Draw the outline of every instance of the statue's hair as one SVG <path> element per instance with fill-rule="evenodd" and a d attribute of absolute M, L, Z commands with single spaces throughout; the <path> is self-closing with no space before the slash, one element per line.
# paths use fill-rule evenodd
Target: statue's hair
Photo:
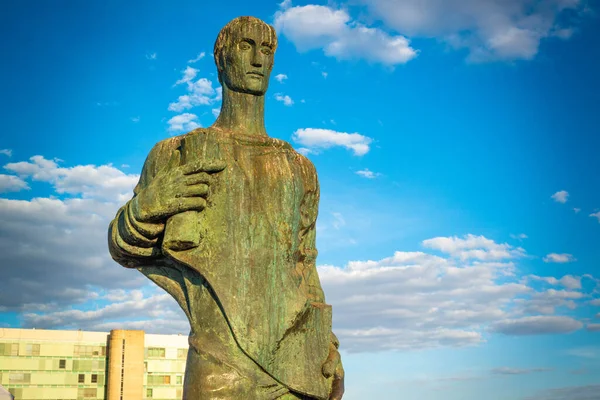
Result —
<path fill-rule="evenodd" d="M 215 42 L 213 53 L 215 62 L 217 66 L 219 78 L 221 82 L 221 77 L 222 67 L 219 60 L 221 56 L 224 46 L 232 40 L 236 31 L 239 31 L 241 25 L 246 24 L 258 24 L 263 25 L 269 29 L 270 35 L 270 40 L 272 44 L 272 51 L 275 52 L 278 44 L 275 29 L 270 25 L 255 17 L 249 16 L 241 16 L 232 20 L 223 27 L 219 33 Z"/>

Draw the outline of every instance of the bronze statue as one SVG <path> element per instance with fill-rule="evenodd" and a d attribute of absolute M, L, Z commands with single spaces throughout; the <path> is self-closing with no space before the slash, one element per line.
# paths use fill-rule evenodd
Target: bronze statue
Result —
<path fill-rule="evenodd" d="M 277 42 L 274 28 L 253 17 L 239 17 L 228 23 L 220 32 L 215 44 L 214 55 L 223 92 L 221 114 L 213 125 L 158 142 L 148 156 L 132 199 L 120 209 L 109 228 L 109 246 L 112 257 L 123 266 L 137 269 L 174 297 L 189 319 L 191 328 L 183 394 L 183 399 L 341 399 L 344 391 L 344 373 L 337 348 L 339 344 L 331 329 L 331 306 L 326 304 L 316 268 L 315 236 L 319 197 L 319 186 L 314 165 L 284 141 L 268 137 L 264 125 L 264 101 Z"/>

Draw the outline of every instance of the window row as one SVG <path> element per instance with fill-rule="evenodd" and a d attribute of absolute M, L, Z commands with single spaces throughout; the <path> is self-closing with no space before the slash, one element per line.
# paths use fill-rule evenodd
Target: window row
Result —
<path fill-rule="evenodd" d="M 40 344 L 29 343 L 25 344 L 24 353 L 19 351 L 20 347 L 19 343 L 0 343 L 0 356 L 40 356 Z M 106 357 L 106 346 L 102 346 L 98 345 L 94 346 L 90 345 L 74 345 L 73 357 Z"/>

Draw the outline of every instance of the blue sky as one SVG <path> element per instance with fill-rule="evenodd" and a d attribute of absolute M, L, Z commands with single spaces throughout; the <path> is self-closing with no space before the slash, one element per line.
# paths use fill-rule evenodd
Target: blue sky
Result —
<path fill-rule="evenodd" d="M 582 0 L 447 0 L 358 0 L 350 2 L 230 2 L 225 8 L 218 2 L 30 2 L 3 5 L 0 20 L 2 62 L 0 78 L 3 133 L 0 142 L 0 248 L 5 286 L 0 293 L 0 326 L 102 330 L 118 327 L 140 328 L 155 333 L 187 332 L 187 322 L 173 300 L 135 273 L 112 262 L 106 248 L 106 229 L 117 208 L 129 198 L 149 149 L 160 139 L 212 124 L 220 106 L 220 90 L 211 51 L 218 32 L 232 17 L 254 15 L 274 25 L 280 38 L 266 103 L 266 125 L 269 135 L 288 141 L 315 163 L 322 188 L 318 226 L 319 270 L 328 301 L 334 306 L 334 327 L 341 341 L 347 378 L 346 399 L 583 399 L 600 391 L 600 196 L 600 134 L 597 115 L 600 108 L 600 5 Z"/>

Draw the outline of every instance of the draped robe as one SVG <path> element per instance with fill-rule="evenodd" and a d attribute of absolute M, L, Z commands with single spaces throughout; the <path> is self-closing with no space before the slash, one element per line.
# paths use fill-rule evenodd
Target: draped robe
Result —
<path fill-rule="evenodd" d="M 228 135 L 209 128 L 196 130 L 184 135 L 162 141 L 153 148 L 146 161 L 134 195 L 144 189 L 167 164 L 174 151 L 181 151 L 183 163 L 200 159 L 225 161 L 226 168 L 212 176 L 207 206 L 203 211 L 178 214 L 169 222 L 154 246 L 141 248 L 125 242 L 121 234 L 127 216 L 132 218 L 129 203 L 119 211 L 109 230 L 109 245 L 113 258 L 126 267 L 137 268 L 176 299 L 190 321 L 190 344 L 184 388 L 184 398 L 221 398 L 274 399 L 290 391 L 302 398 L 327 399 L 332 379 L 323 377 L 321 368 L 328 355 L 331 338 L 331 307 L 326 304 L 315 266 L 316 256 L 315 240 L 319 193 L 316 171 L 311 162 L 283 141 L 264 136 Z M 194 247 L 185 250 L 169 248 L 166 243 L 177 242 L 177 235 L 189 235 L 191 231 L 198 239 Z"/>

